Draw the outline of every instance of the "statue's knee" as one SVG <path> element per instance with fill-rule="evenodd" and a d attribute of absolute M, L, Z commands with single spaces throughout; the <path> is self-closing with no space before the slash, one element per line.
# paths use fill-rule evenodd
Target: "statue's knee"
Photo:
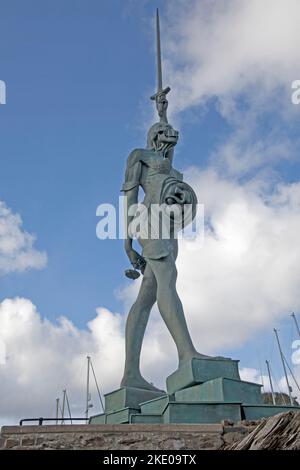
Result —
<path fill-rule="evenodd" d="M 156 285 L 156 282 L 154 276 L 150 275 L 144 275 L 144 277 L 142 283 L 142 288 L 146 290 L 148 290 L 155 289 Z"/>

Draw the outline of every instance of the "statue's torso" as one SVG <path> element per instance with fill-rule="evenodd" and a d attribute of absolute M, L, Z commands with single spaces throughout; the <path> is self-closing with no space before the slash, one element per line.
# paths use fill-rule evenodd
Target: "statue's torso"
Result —
<path fill-rule="evenodd" d="M 172 252 L 176 258 L 177 248 L 177 239 L 173 236 L 168 236 L 168 227 L 173 226 L 173 222 L 168 218 L 162 220 L 167 231 L 166 236 L 162 236 L 162 228 L 159 221 L 158 215 L 168 196 L 173 194 L 175 189 L 180 186 L 183 192 L 194 191 L 185 183 L 183 183 L 183 175 L 172 167 L 171 159 L 165 158 L 158 152 L 146 149 L 138 149 L 132 152 L 127 162 L 127 169 L 139 163 L 140 167 L 138 179 L 128 181 L 126 180 L 123 186 L 123 190 L 127 191 L 139 184 L 144 192 L 143 209 L 139 209 L 135 218 L 138 220 L 138 226 L 142 230 L 138 238 L 143 250 L 143 256 L 146 258 L 159 259 L 166 256 Z M 194 194 L 194 202 L 197 200 Z M 128 177 L 131 178 L 129 171 Z"/>
<path fill-rule="evenodd" d="M 146 150 L 142 152 L 140 160 L 142 165 L 140 184 L 144 191 L 145 195 L 143 203 L 148 207 L 151 204 L 161 204 L 160 200 L 161 192 L 164 182 L 167 178 L 172 177 L 179 181 L 183 181 L 183 174 L 173 168 L 171 162 L 168 158 L 164 158 L 155 152 Z"/>

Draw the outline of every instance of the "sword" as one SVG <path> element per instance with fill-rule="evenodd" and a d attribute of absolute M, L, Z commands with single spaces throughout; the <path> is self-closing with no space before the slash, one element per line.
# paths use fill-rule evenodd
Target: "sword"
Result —
<path fill-rule="evenodd" d="M 168 101 L 166 96 L 172 88 L 169 87 L 163 88 L 162 71 L 161 47 L 160 32 L 160 24 L 159 11 L 157 7 L 156 14 L 156 38 L 157 60 L 157 92 L 151 96 L 151 100 L 155 100 L 158 113 L 161 122 L 168 123 L 167 117 L 167 113 Z"/>

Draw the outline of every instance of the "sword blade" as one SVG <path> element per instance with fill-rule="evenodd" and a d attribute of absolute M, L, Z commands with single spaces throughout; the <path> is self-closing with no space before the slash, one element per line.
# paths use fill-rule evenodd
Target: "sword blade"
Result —
<path fill-rule="evenodd" d="M 161 51 L 160 30 L 160 26 L 159 11 L 157 7 L 156 14 L 156 32 L 157 52 L 157 91 L 159 92 L 163 90 L 162 81 L 162 68 Z"/>

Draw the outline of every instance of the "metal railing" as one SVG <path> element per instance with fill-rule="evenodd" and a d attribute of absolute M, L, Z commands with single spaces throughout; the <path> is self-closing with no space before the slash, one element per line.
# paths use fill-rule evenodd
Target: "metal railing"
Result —
<path fill-rule="evenodd" d="M 66 418 L 68 417 L 60 418 L 48 418 L 41 417 L 37 418 L 29 418 L 21 419 L 19 423 L 20 426 L 22 426 L 24 422 L 38 422 L 38 426 L 42 426 L 45 421 L 49 422 L 50 421 L 55 421 L 57 425 L 63 425 L 65 421 L 70 421 L 72 425 L 73 420 L 74 421 L 84 421 L 87 425 L 86 421 L 87 422 L 86 418 Z"/>

